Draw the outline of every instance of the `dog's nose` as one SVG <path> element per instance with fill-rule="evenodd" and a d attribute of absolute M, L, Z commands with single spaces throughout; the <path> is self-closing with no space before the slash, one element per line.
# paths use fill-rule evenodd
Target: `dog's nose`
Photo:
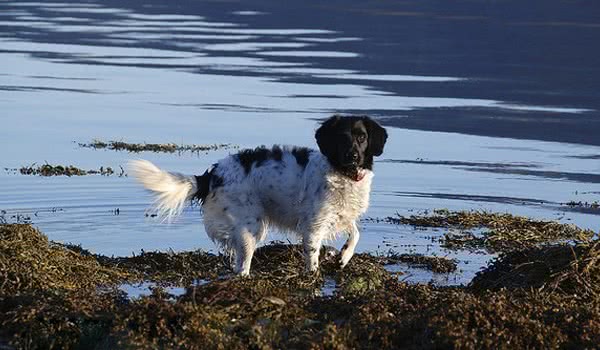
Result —
<path fill-rule="evenodd" d="M 356 151 L 349 151 L 349 152 L 345 154 L 345 161 L 348 163 L 356 164 L 360 160 L 360 156 L 358 152 Z"/>

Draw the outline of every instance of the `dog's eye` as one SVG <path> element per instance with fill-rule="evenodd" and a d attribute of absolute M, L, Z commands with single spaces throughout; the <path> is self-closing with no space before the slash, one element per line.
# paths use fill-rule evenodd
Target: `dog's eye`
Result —
<path fill-rule="evenodd" d="M 358 142 L 362 143 L 366 141 L 366 136 L 363 134 L 359 135 L 357 138 Z"/>

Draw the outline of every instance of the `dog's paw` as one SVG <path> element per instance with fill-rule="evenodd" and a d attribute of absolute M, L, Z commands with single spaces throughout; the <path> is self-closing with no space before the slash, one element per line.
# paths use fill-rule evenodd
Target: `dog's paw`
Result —
<path fill-rule="evenodd" d="M 318 262 L 307 262 L 305 266 L 304 273 L 307 275 L 312 275 L 319 274 L 319 266 Z"/>

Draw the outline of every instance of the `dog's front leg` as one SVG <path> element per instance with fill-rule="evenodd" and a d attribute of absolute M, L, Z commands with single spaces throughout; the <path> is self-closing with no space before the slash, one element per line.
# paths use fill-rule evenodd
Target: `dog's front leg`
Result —
<path fill-rule="evenodd" d="M 256 246 L 256 239 L 252 233 L 252 232 L 246 229 L 242 229 L 234 236 L 233 245 L 235 252 L 235 273 L 244 276 L 248 276 L 250 272 L 251 263 L 252 259 Z"/>
<path fill-rule="evenodd" d="M 325 235 L 325 231 L 320 229 L 316 230 L 310 230 L 305 233 L 303 237 L 303 246 L 306 265 L 306 270 L 310 272 L 317 272 L 319 265 L 319 255 L 323 239 Z"/>
<path fill-rule="evenodd" d="M 360 233 L 356 222 L 353 222 L 349 229 L 348 233 L 349 237 L 347 241 L 344 245 L 341 250 L 341 257 L 340 262 L 342 267 L 346 266 L 347 264 L 354 254 L 355 248 L 357 244 L 360 237 Z"/>

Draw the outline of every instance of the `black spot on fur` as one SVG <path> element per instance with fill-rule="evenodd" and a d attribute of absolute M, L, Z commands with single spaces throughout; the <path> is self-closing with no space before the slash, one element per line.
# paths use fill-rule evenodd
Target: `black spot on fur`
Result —
<path fill-rule="evenodd" d="M 211 198 L 215 197 L 214 189 L 223 186 L 223 178 L 215 173 L 219 164 L 213 164 L 212 168 L 205 171 L 203 175 L 199 176 L 195 176 L 196 181 L 198 189 L 195 196 L 203 205 L 207 196 L 212 193 Z"/>
<path fill-rule="evenodd" d="M 196 198 L 203 204 L 210 190 L 211 174 L 208 170 L 206 171 L 205 171 L 203 175 L 199 176 L 195 176 L 197 184 L 198 189 L 195 195 L 195 199 Z"/>
<path fill-rule="evenodd" d="M 215 189 L 223 186 L 224 181 L 222 177 L 218 175 L 214 174 L 213 174 L 211 178 L 211 189 Z"/>
<path fill-rule="evenodd" d="M 260 149 L 258 148 L 254 150 L 249 149 L 241 151 L 237 154 L 237 158 L 240 163 L 244 169 L 246 174 L 249 173 L 253 164 L 263 161 L 267 156 L 267 150 L 264 148 Z"/>
<path fill-rule="evenodd" d="M 283 152 L 281 148 L 278 146 L 276 145 L 272 147 L 271 154 L 271 158 L 277 161 L 281 161 L 282 160 Z"/>
<path fill-rule="evenodd" d="M 296 158 L 296 162 L 303 168 L 305 168 L 308 162 L 310 153 L 312 151 L 307 148 L 301 148 L 297 147 L 292 150 L 292 155 Z"/>
<path fill-rule="evenodd" d="M 346 242 L 346 245 L 345 243 L 341 249 L 342 252 L 346 250 L 348 248 L 348 244 Z"/>
<path fill-rule="evenodd" d="M 249 174 L 251 170 L 253 165 L 256 167 L 260 167 L 265 161 L 270 160 L 281 161 L 283 153 L 282 149 L 278 146 L 274 146 L 270 149 L 263 146 L 253 149 L 248 149 L 241 151 L 237 154 L 237 158 L 240 163 L 243 167 L 246 174 Z"/>
<path fill-rule="evenodd" d="M 223 210 L 225 213 L 228 209 L 228 207 L 224 207 Z"/>

